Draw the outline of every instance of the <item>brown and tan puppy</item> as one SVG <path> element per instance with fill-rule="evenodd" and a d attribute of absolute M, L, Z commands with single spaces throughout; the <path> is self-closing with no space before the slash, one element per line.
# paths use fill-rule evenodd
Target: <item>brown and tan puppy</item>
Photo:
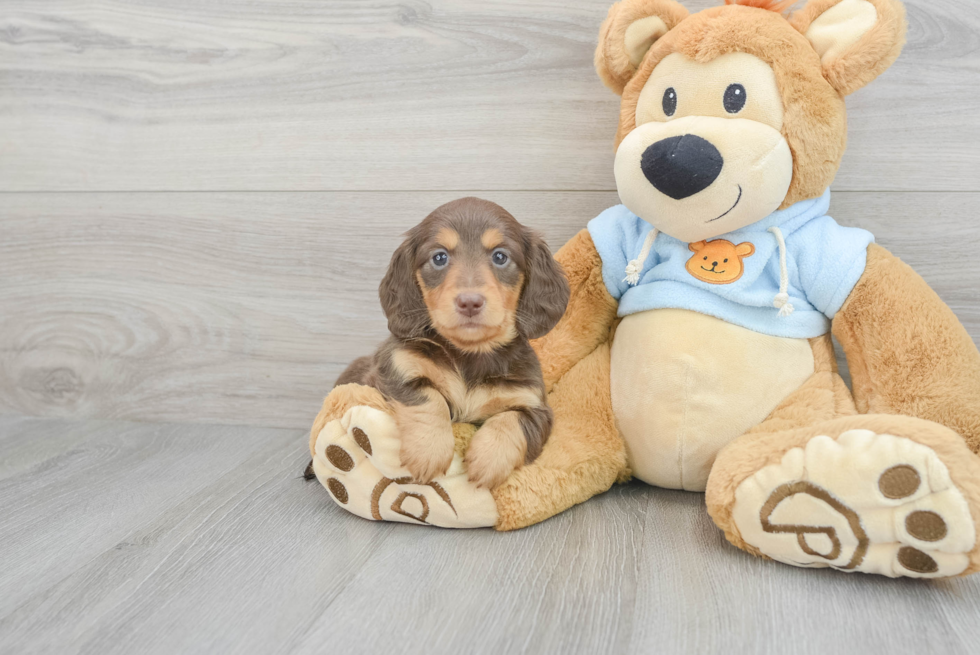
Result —
<path fill-rule="evenodd" d="M 550 433 L 553 415 L 547 404 L 541 368 L 528 340 L 545 335 L 564 314 L 569 295 L 568 283 L 541 237 L 520 224 L 501 206 L 475 198 L 465 198 L 440 206 L 410 232 L 395 253 L 378 292 L 392 335 L 372 357 L 356 359 L 340 377 L 336 384 L 359 383 L 379 389 L 394 409 L 402 441 L 401 460 L 419 482 L 427 482 L 447 471 L 454 454 L 452 423 L 482 423 L 466 453 L 468 477 L 479 486 L 494 488 L 516 468 L 537 458 Z"/>

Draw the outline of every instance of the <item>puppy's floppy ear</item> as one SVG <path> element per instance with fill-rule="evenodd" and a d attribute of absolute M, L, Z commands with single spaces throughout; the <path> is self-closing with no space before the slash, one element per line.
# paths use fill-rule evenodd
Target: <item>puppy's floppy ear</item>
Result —
<path fill-rule="evenodd" d="M 791 22 L 798 31 L 803 33 L 820 56 L 823 75 L 842 96 L 850 94 L 871 82 L 896 60 L 904 44 L 907 27 L 904 6 L 897 0 L 811 0 L 792 17 Z"/>
<path fill-rule="evenodd" d="M 420 335 L 429 324 L 429 315 L 420 289 L 415 279 L 415 265 L 418 235 L 414 229 L 407 234 L 406 238 L 393 255 L 386 273 L 379 287 L 379 295 L 383 311 L 388 320 L 389 331 L 396 337 L 403 338 Z"/>
<path fill-rule="evenodd" d="M 564 273 L 540 235 L 527 230 L 523 236 L 525 259 L 525 280 L 518 305 L 517 318 L 517 326 L 520 332 L 529 339 L 534 339 L 544 336 L 555 326 L 564 314 L 569 299 L 570 289 Z"/>
<path fill-rule="evenodd" d="M 594 61 L 596 69 L 604 84 L 618 95 L 622 95 L 623 90 L 636 71 L 647 52 L 655 42 L 690 14 L 677 0 L 624 0 L 613 5 L 601 27 Z"/>

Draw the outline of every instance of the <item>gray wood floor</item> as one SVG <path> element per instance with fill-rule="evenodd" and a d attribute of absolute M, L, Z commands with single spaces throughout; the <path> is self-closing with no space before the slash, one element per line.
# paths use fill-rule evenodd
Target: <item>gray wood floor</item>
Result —
<path fill-rule="evenodd" d="M 980 578 L 922 582 L 794 568 L 756 559 L 730 547 L 706 516 L 701 494 L 660 490 L 639 484 L 623 486 L 542 524 L 514 533 L 451 531 L 362 520 L 338 509 L 319 487 L 296 478 L 304 462 L 300 432 L 281 429 L 0 418 L 0 652 L 9 653 L 617 653 L 975 653 L 980 637 Z"/>

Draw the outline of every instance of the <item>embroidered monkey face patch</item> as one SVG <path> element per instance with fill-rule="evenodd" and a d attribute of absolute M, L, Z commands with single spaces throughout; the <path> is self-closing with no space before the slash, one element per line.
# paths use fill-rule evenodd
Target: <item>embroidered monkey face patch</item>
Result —
<path fill-rule="evenodd" d="M 737 245 L 723 239 L 717 239 L 709 242 L 704 240 L 689 244 L 689 249 L 694 253 L 687 263 L 686 268 L 694 277 L 702 281 L 713 284 L 728 284 L 736 281 L 742 276 L 744 269 L 742 259 L 751 256 L 755 250 L 753 244 L 749 242 L 744 242 Z"/>

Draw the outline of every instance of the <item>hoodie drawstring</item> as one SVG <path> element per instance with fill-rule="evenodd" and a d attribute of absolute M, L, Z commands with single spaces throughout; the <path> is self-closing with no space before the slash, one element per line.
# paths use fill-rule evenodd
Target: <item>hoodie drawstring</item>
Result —
<path fill-rule="evenodd" d="M 786 317 L 792 314 L 795 308 L 789 301 L 788 288 L 789 279 L 786 258 L 786 245 L 781 230 L 774 226 L 767 229 L 777 240 L 779 256 L 779 271 L 780 275 L 779 290 L 773 300 L 773 306 L 779 309 L 779 317 Z M 639 255 L 628 263 L 625 269 L 626 276 L 623 281 L 632 286 L 636 286 L 639 282 L 641 272 L 658 235 L 658 229 L 652 228 L 645 238 Z"/>
<path fill-rule="evenodd" d="M 623 281 L 627 282 L 631 286 L 636 286 L 639 282 L 641 273 L 645 262 L 649 255 L 651 249 L 658 234 L 657 228 L 652 228 L 645 238 L 639 256 L 628 263 L 625 270 L 626 276 Z"/>
<path fill-rule="evenodd" d="M 786 245 L 781 230 L 774 226 L 767 229 L 775 236 L 778 244 L 780 277 L 779 291 L 773 300 L 773 306 L 779 310 L 779 317 L 785 317 L 793 313 L 794 309 L 793 305 L 789 303 L 788 286 L 788 272 L 786 260 Z"/>

